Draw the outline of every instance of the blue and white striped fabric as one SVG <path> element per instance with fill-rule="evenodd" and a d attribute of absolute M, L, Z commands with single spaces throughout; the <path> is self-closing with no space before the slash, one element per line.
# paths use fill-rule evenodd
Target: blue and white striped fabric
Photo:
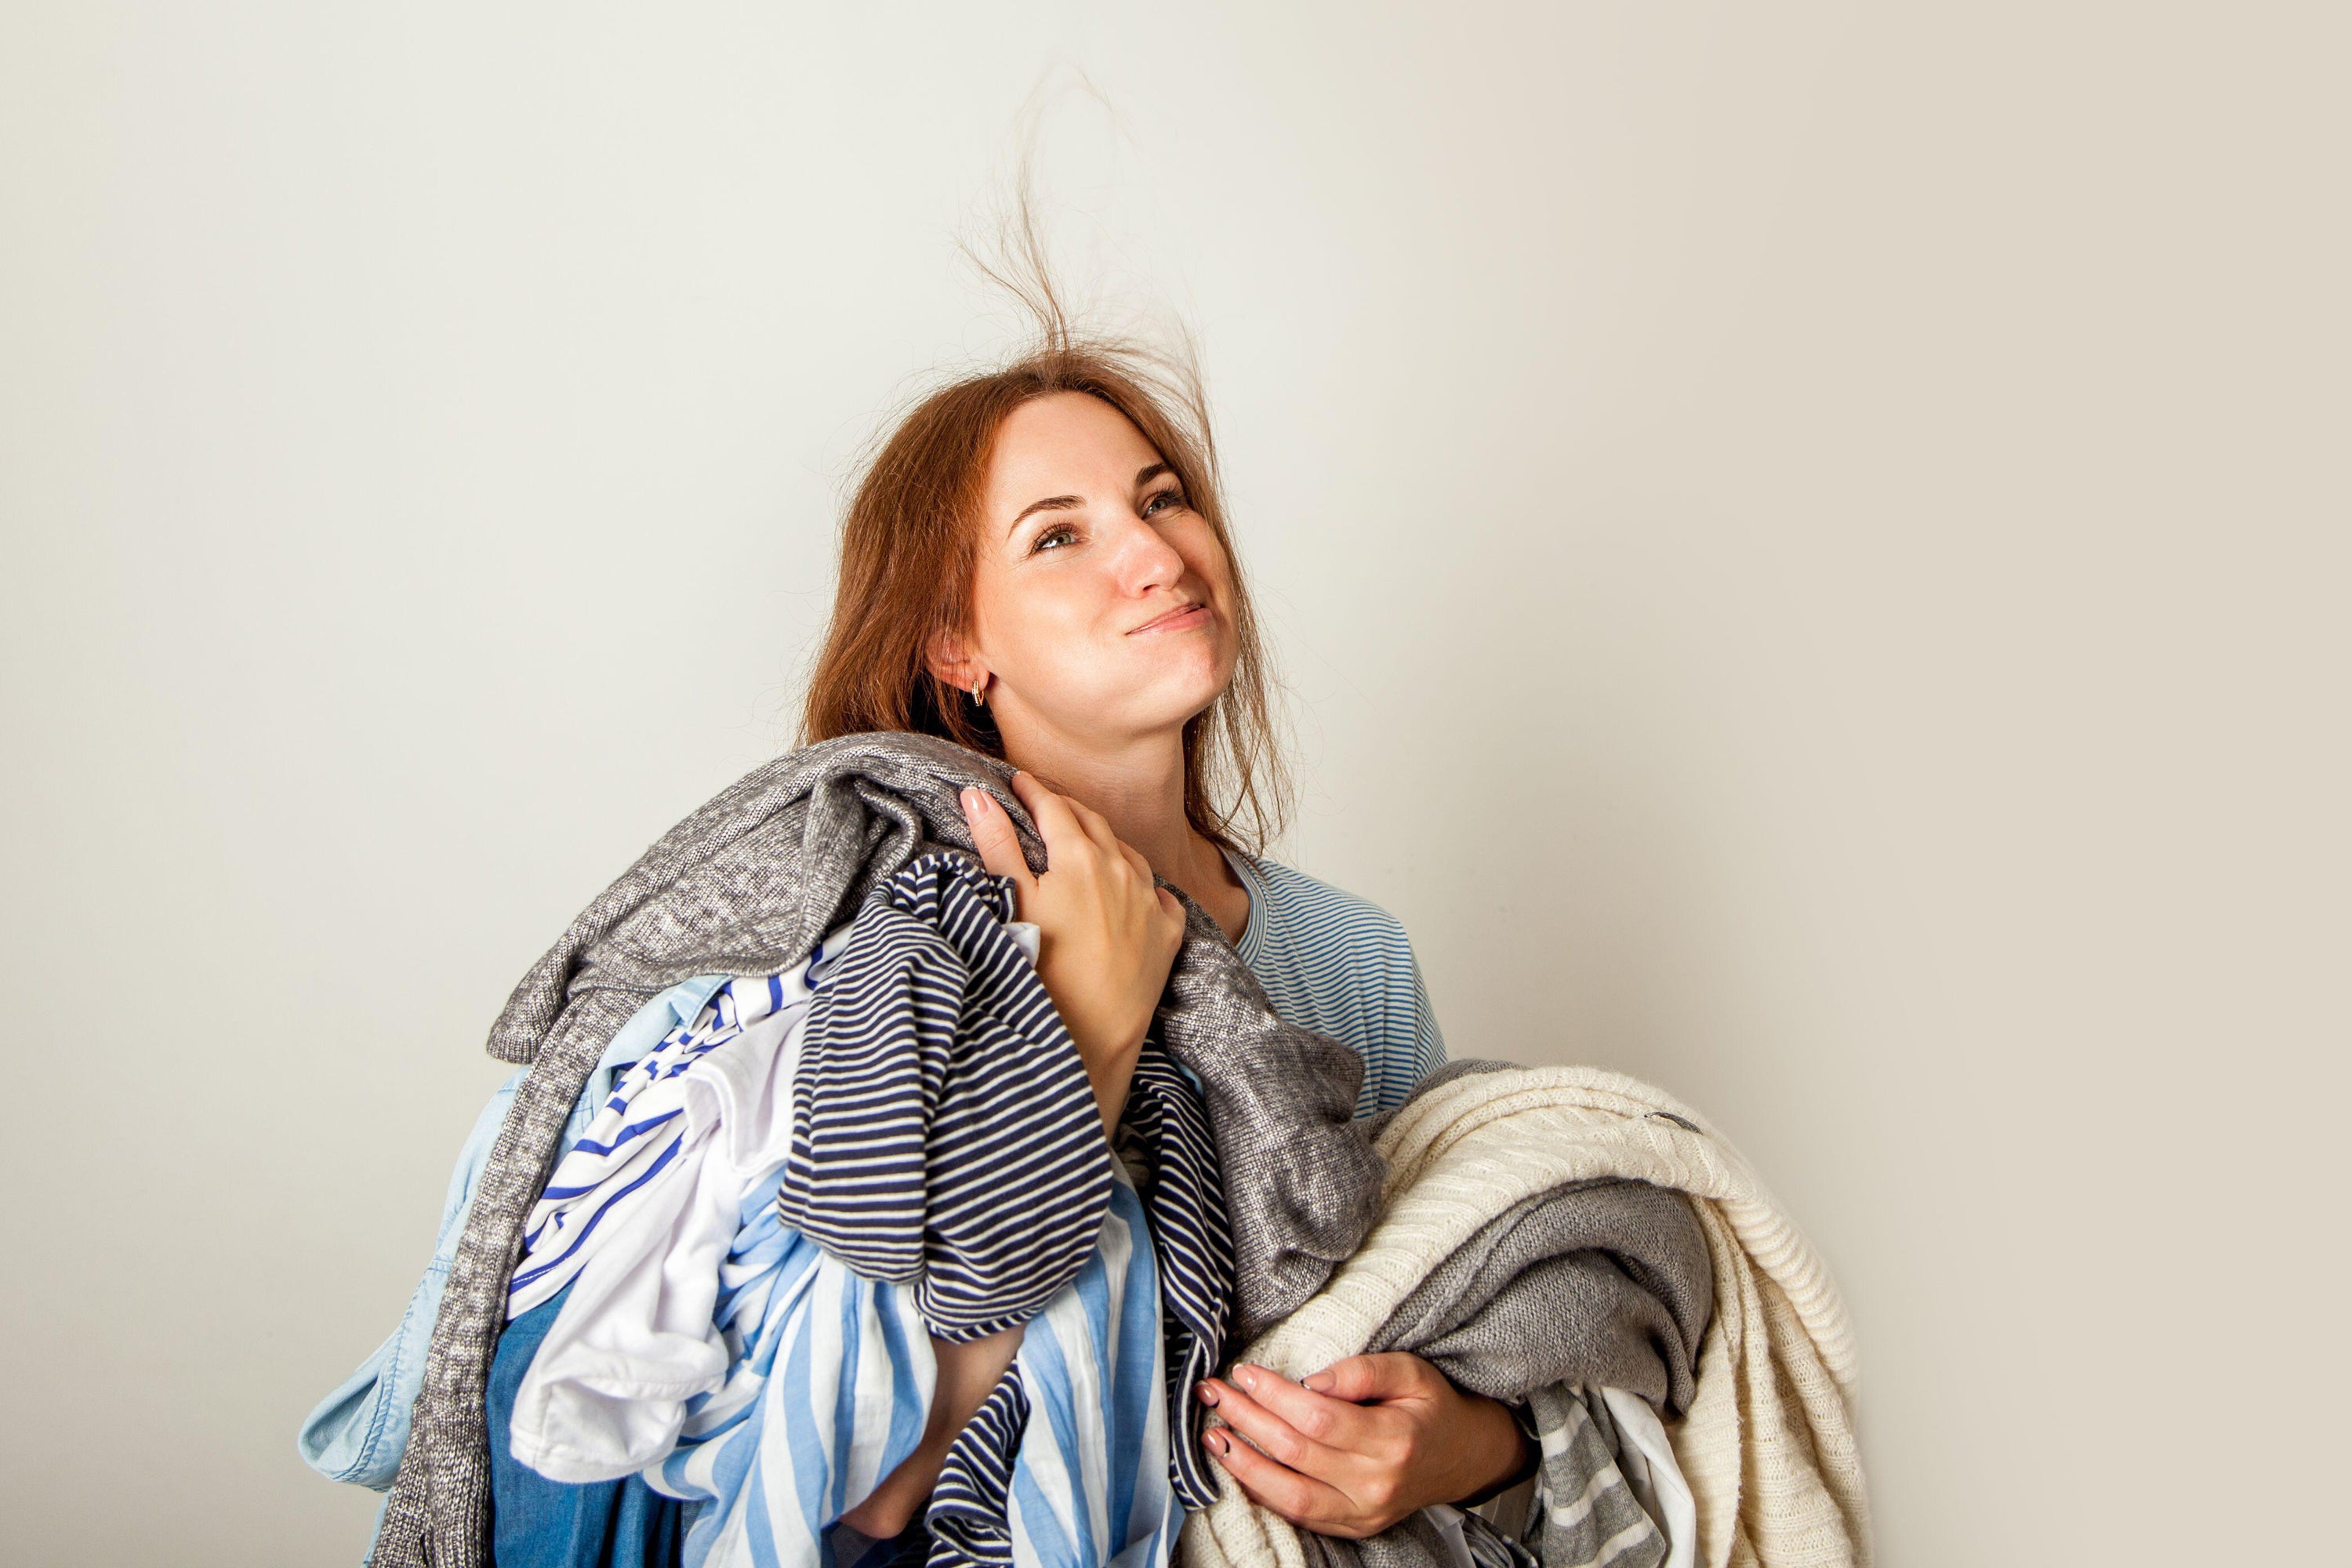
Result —
<path fill-rule="evenodd" d="M 1129 1173 L 1114 1197 L 1113 1218 L 1146 1240 L 1144 1259 L 1157 1267 L 1161 1312 L 1158 1343 L 1167 1393 L 1169 1478 L 1181 1508 L 1196 1511 L 1216 1500 L 1219 1485 L 1199 1442 L 1207 1415 L 1191 1391 L 1221 1363 L 1234 1273 L 1231 1242 L 1206 1110 L 1197 1088 L 1154 1039 L 1147 1038 L 1122 1114 L 1119 1148 L 1146 1184 L 1140 1204 L 1147 1224 L 1136 1227 L 1128 1207 Z M 934 1535 L 933 1563 L 1009 1565 L 1023 1561 L 1013 1518 L 1020 1492 L 1013 1455 L 1028 1427 L 1038 1374 L 1018 1360 L 950 1448 L 925 1518 Z M 1051 1373 L 1042 1384 L 1053 1411 L 1067 1377 Z M 1072 1444 L 1068 1424 L 1055 1422 L 1051 1436 L 1066 1451 Z M 1084 1294 L 1089 1275 L 1083 1271 L 1072 1288 Z"/>
<path fill-rule="evenodd" d="M 1282 1019 L 1339 1038 L 1365 1058 L 1366 1070 L 1355 1112 L 1359 1118 L 1401 1106 L 1421 1078 L 1447 1060 L 1447 1051 L 1421 967 L 1402 922 L 1378 904 L 1278 861 L 1226 849 L 1225 858 L 1251 896 L 1251 916 L 1235 947 Z"/>
<path fill-rule="evenodd" d="M 671 1170 L 683 1137 L 681 1079 L 702 1057 L 765 1019 L 806 1009 L 814 992 L 846 945 L 854 922 L 845 922 L 827 934 L 802 963 L 784 974 L 731 980 L 713 993 L 694 1019 L 672 1029 L 649 1053 L 616 1076 L 601 1109 L 556 1167 L 526 1223 L 522 1256 L 509 1283 L 509 1320 L 554 1297 L 578 1275 L 594 1247 L 606 1219 L 634 1195 Z"/>
<path fill-rule="evenodd" d="M 662 1092 L 717 1046 L 795 1006 L 792 1154 L 745 1189 L 711 1317 L 728 1362 L 719 1387 L 688 1397 L 677 1447 L 641 1473 L 657 1491 L 689 1502 L 688 1568 L 820 1568 L 823 1531 L 909 1454 L 920 1437 L 936 1378 L 929 1336 L 960 1341 L 1026 1321 L 1016 1360 L 982 1410 L 956 1437 L 927 1511 L 933 1568 L 1165 1568 L 1185 1507 L 1206 1507 L 1217 1484 L 1198 1447 L 1201 1414 L 1189 1390 L 1220 1358 L 1234 1265 L 1213 1146 L 1199 1092 L 1152 1039 L 1139 1062 L 1120 1135 L 1145 1191 L 1108 1149 L 1086 1071 L 1034 969 L 1034 929 L 1013 921 L 1013 884 L 959 856 L 933 854 L 904 867 L 790 979 L 732 982 L 648 1057 L 551 1181 L 517 1283 L 518 1311 L 562 1289 L 612 1204 L 664 1178 Z"/>
<path fill-rule="evenodd" d="M 822 1532 L 911 1452 L 921 1435 L 936 1375 L 928 1331 L 910 1288 L 862 1277 L 779 1221 L 771 1193 L 746 1198 L 746 1226 L 722 1271 L 719 1322 L 733 1356 L 724 1387 L 691 1403 L 682 1438 L 673 1454 L 643 1474 L 657 1492 L 696 1502 L 684 1549 L 686 1568 L 820 1568 Z M 928 1509 L 935 1563 L 960 1559 L 1047 1568 L 1166 1568 L 1183 1514 L 1171 1485 L 1166 1365 L 1156 1263 L 1135 1189 L 1119 1178 L 1092 1254 L 1027 1325 L 1011 1372 L 959 1441 Z"/>
<path fill-rule="evenodd" d="M 1005 932 L 1013 912 L 1013 883 L 955 854 L 919 856 L 875 889 L 827 984 L 812 1000 L 794 1089 L 790 1152 L 776 1196 L 781 1219 L 866 1277 L 912 1287 L 930 1331 L 953 1343 L 974 1340 L 1024 1322 L 1075 1274 L 1093 1246 L 1110 1196 L 1115 1166 L 1089 1075 L 1030 958 Z"/>
<path fill-rule="evenodd" d="M 1174 1425 L 1171 1478 L 1180 1501 L 1189 1510 L 1205 1509 L 1219 1496 L 1219 1481 L 1200 1444 L 1208 1414 L 1192 1391 L 1221 1367 L 1236 1268 L 1217 1157 L 1206 1105 L 1198 1087 L 1153 1037 L 1147 1037 L 1120 1119 L 1119 1149 L 1143 1173 L 1149 1236 L 1160 1270 L 1170 1408 Z"/>

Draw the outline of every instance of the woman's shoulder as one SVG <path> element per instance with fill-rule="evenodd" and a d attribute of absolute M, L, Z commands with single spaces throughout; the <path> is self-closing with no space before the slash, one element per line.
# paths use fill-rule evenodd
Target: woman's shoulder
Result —
<path fill-rule="evenodd" d="M 1333 1036 L 1357 1049 L 1367 1068 L 1355 1113 L 1360 1116 L 1397 1107 L 1423 1074 L 1446 1058 L 1445 1047 L 1412 942 L 1402 920 L 1379 902 L 1282 862 L 1254 855 L 1242 867 L 1255 900 L 1250 930 L 1244 932 L 1242 950 L 1281 1016 Z"/>
<path fill-rule="evenodd" d="M 1368 942 L 1399 955 L 1410 952 L 1410 940 L 1402 920 L 1374 900 L 1324 879 L 1287 863 L 1261 855 L 1242 855 L 1255 874 L 1259 888 L 1274 907 L 1267 934 L 1277 932 L 1285 942 L 1314 946 L 1342 938 L 1353 945 Z"/>

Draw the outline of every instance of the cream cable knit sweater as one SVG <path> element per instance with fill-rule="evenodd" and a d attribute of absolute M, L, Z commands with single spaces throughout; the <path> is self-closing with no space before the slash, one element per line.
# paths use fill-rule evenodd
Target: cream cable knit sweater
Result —
<path fill-rule="evenodd" d="M 1852 1425 L 1855 1357 L 1843 1304 L 1825 1268 L 1736 1150 L 1687 1108 L 1638 1079 L 1592 1068 L 1541 1068 L 1464 1075 L 1415 1096 L 1382 1131 L 1374 1146 L 1389 1163 L 1378 1226 L 1323 1289 L 1237 1357 L 1296 1379 L 1361 1350 L 1412 1287 L 1502 1208 L 1569 1181 L 1602 1176 L 1637 1179 L 1687 1194 L 1707 1235 L 1715 1275 L 1715 1315 L 1699 1350 L 1693 1406 L 1668 1434 L 1697 1505 L 1698 1561 L 1707 1568 L 1869 1568 L 1871 1550 L 1864 1489 Z M 1307 1568 L 1298 1532 L 1284 1520 L 1250 1501 L 1223 1470 L 1220 1500 L 1187 1521 L 1180 1543 L 1185 1568 Z"/>

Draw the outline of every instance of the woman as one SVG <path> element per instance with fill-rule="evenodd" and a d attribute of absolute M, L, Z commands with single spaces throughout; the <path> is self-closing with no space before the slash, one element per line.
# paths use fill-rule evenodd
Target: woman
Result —
<path fill-rule="evenodd" d="M 802 743 L 878 729 L 934 732 L 1017 764 L 1014 787 L 1047 845 L 1048 868 L 1032 875 L 1003 808 L 981 791 L 966 791 L 965 810 L 986 867 L 1014 879 L 1019 917 L 1042 928 L 1040 975 L 1087 1061 L 1108 1125 L 1115 1121 L 1141 1041 L 1181 941 L 1181 906 L 1151 880 L 1155 871 L 1187 892 L 1234 941 L 1284 1018 L 1347 1040 L 1367 1058 L 1360 1115 L 1392 1107 L 1444 1052 L 1409 942 L 1395 920 L 1374 905 L 1239 847 L 1207 784 L 1223 753 L 1262 838 L 1272 763 L 1255 625 L 1222 516 L 1204 405 L 1187 364 L 1073 332 L 1047 290 L 1036 290 L 1043 344 L 1010 367 L 955 382 L 919 403 L 881 446 L 847 510 L 834 623 L 809 689 Z M 1429 1503 L 1476 1501 L 1530 1470 L 1536 1456 L 1507 1406 L 1456 1388 L 1419 1356 L 1352 1356 L 1297 1384 L 1245 1365 L 1196 1391 L 1247 1443 L 1213 1430 L 1209 1447 L 1251 1497 L 1305 1528 L 1349 1538 L 1375 1533 Z M 948 1352 L 929 1441 L 845 1522 L 869 1538 L 894 1535 L 919 1510 L 948 1439 L 1012 1354 L 1012 1344 L 985 1342 Z"/>

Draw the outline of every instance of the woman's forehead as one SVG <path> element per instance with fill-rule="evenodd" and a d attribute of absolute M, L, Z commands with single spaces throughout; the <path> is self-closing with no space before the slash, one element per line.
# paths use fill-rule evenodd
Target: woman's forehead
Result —
<path fill-rule="evenodd" d="M 1120 411 L 1092 395 L 1065 392 L 1034 399 L 1013 411 L 1000 427 L 992 451 L 988 486 L 992 502 L 1024 507 L 1049 493 L 1069 490 L 1089 496 L 1095 489 L 1125 495 L 1143 469 L 1160 463 L 1160 455 L 1140 430 Z M 1047 488 L 1028 496 L 1040 483 Z"/>

